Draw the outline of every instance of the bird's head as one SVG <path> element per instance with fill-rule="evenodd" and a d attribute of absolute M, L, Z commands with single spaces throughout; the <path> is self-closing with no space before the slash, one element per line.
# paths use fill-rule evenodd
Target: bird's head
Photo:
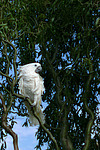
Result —
<path fill-rule="evenodd" d="M 23 73 L 23 74 L 27 72 L 27 73 L 32 74 L 32 72 L 38 73 L 42 71 L 42 68 L 40 63 L 29 63 L 31 64 L 27 64 L 23 66 L 21 66 L 19 71 L 22 71 Z"/>
<path fill-rule="evenodd" d="M 33 63 L 34 71 L 37 73 L 41 72 L 42 70 L 41 64 L 39 63 Z"/>

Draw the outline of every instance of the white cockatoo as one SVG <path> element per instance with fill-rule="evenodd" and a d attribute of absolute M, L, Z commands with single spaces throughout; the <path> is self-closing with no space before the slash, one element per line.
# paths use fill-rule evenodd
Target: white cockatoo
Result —
<path fill-rule="evenodd" d="M 44 87 L 44 83 L 43 79 L 39 74 L 39 73 L 42 69 L 41 64 L 39 63 L 31 63 L 20 67 L 19 72 L 19 90 L 20 94 L 22 94 L 24 96 L 29 98 L 33 104 L 33 105 L 35 108 L 35 112 L 41 120 L 44 125 L 45 122 L 45 117 L 41 107 L 41 101 L 43 93 L 45 89 Z M 27 108 L 29 113 L 30 125 L 38 125 L 39 123 L 37 119 L 35 118 L 29 105 L 26 101 L 25 104 Z"/>

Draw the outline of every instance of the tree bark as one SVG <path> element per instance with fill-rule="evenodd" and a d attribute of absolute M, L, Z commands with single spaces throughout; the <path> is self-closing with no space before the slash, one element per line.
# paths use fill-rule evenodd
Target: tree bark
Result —
<path fill-rule="evenodd" d="M 16 133 L 9 127 L 11 126 L 7 126 L 6 122 L 5 121 L 3 117 L 2 121 L 2 125 L 6 132 L 10 134 L 12 136 L 13 140 L 13 142 L 14 150 L 19 150 L 18 145 L 18 137 Z"/>
<path fill-rule="evenodd" d="M 5 131 L 11 135 L 13 139 L 13 142 L 14 150 L 19 150 L 18 145 L 18 138 L 17 134 L 13 131 L 10 125 L 7 125 L 7 117 L 9 108 L 7 111 L 7 107 L 6 107 L 4 99 L 0 93 L 0 97 L 2 102 L 3 109 L 2 122 L 2 126 L 5 130 Z"/>

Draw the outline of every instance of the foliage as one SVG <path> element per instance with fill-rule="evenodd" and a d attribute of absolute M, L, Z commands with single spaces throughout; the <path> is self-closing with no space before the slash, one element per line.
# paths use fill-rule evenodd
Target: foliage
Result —
<path fill-rule="evenodd" d="M 100 78 L 99 76 L 100 72 L 100 55 L 99 51 L 100 47 L 99 41 L 100 43 L 100 15 L 99 17 L 100 9 L 100 2 L 97 0 L 91 1 L 93 0 L 84 1 L 86 0 L 72 0 L 68 1 L 62 0 L 63 1 L 57 0 L 54 1 L 50 0 L 40 0 L 10 1 L 6 1 L 2 0 L 1 7 L 1 14 L 0 35 L 1 39 L 0 62 L 0 72 L 1 76 L 0 81 L 0 90 L 5 103 L 8 110 L 7 115 L 16 110 L 18 115 L 27 115 L 27 111 L 25 107 L 21 101 L 14 93 L 18 93 L 17 68 L 21 65 L 36 61 L 38 61 L 42 64 L 43 68 L 42 76 L 44 77 L 46 91 L 43 97 L 43 101 L 47 102 L 48 104 L 47 108 L 45 109 L 46 121 L 45 127 L 51 132 L 53 136 L 56 140 L 58 144 L 60 149 L 76 149 L 80 150 L 81 149 L 85 150 L 90 149 L 96 150 L 98 147 L 97 142 L 99 143 L 100 139 L 99 130 L 100 121 L 98 117 L 97 109 L 100 102 L 99 97 L 100 99 L 100 84 L 99 86 Z M 39 144 L 35 147 L 40 150 L 43 143 L 48 142 L 49 149 L 55 149 L 54 143 L 43 129 L 41 125 L 37 133 L 37 139 L 39 139 Z M 0 99 L 0 104 L 1 116 L 3 116 L 3 105 Z M 10 126 L 13 128 L 12 122 L 14 121 L 12 117 Z M 5 136 L 1 127 L 2 133 L 2 137 Z M 7 124 L 9 124 L 9 120 L 7 119 Z M 95 138 L 91 138 L 92 135 Z"/>

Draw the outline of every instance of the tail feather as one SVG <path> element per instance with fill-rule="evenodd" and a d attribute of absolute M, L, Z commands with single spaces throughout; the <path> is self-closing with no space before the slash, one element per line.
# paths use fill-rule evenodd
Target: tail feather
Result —
<path fill-rule="evenodd" d="M 45 116 L 43 112 L 40 107 L 41 106 L 37 106 L 36 104 L 35 108 L 36 106 L 35 112 L 36 114 L 40 119 L 43 124 L 45 123 Z M 30 124 L 31 126 L 36 125 L 34 126 L 39 125 L 39 122 L 33 114 L 32 112 L 33 111 L 29 112 L 29 116 Z"/>
<path fill-rule="evenodd" d="M 31 125 L 39 125 L 39 122 L 33 114 L 29 114 L 30 124 Z M 36 114 L 40 119 L 43 124 L 45 123 L 45 116 L 41 109 L 39 110 L 41 111 L 35 111 Z"/>
<path fill-rule="evenodd" d="M 25 104 L 28 110 L 29 116 L 30 125 L 32 125 L 30 126 L 36 125 L 34 126 L 39 125 L 39 122 L 33 114 L 32 110 L 31 110 L 30 106 L 26 101 Z M 34 110 L 36 114 L 40 119 L 43 124 L 45 123 L 45 116 L 42 110 L 40 105 L 35 105 L 34 108 L 35 106 L 35 110 Z"/>

